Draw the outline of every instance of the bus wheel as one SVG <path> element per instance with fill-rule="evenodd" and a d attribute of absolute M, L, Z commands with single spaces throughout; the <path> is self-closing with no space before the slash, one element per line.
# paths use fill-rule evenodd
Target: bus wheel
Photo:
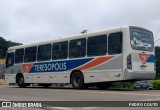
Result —
<path fill-rule="evenodd" d="M 111 84 L 110 82 L 99 82 L 101 83 L 97 83 L 96 86 L 98 89 L 105 90 L 109 88 Z"/>
<path fill-rule="evenodd" d="M 25 88 L 26 86 L 25 82 L 24 84 L 24 79 L 23 75 L 20 75 L 18 78 L 18 84 L 20 88 Z"/>
<path fill-rule="evenodd" d="M 81 72 L 77 71 L 76 73 L 75 71 L 71 77 L 71 83 L 73 88 L 76 89 L 82 89 L 84 86 L 84 78 Z"/>

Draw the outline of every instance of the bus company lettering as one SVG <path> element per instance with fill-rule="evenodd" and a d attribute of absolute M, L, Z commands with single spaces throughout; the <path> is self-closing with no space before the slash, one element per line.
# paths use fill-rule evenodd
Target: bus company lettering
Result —
<path fill-rule="evenodd" d="M 66 62 L 61 62 L 63 63 L 54 63 L 40 64 L 36 64 L 34 65 L 35 71 L 36 72 L 42 72 L 55 71 L 62 71 L 67 69 Z"/>

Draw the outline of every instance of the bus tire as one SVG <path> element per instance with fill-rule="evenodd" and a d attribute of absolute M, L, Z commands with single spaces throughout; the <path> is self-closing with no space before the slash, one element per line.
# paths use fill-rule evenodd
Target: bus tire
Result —
<path fill-rule="evenodd" d="M 73 88 L 76 89 L 81 89 L 85 87 L 84 82 L 84 78 L 81 72 L 77 71 L 76 72 L 75 71 L 71 77 L 71 83 Z"/>
<path fill-rule="evenodd" d="M 17 81 L 18 79 L 18 84 L 19 88 L 25 88 L 26 86 L 26 84 L 25 84 L 23 75 L 19 75 Z"/>
<path fill-rule="evenodd" d="M 101 90 L 105 90 L 109 88 L 111 84 L 110 82 L 99 82 L 101 83 L 97 83 L 96 86 L 97 88 Z"/>

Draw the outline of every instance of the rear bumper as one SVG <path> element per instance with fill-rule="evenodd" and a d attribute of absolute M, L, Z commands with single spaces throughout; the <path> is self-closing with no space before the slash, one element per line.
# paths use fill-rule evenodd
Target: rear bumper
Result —
<path fill-rule="evenodd" d="M 124 72 L 124 80 L 148 80 L 152 79 L 150 80 L 155 79 L 156 75 L 156 72 L 154 71 L 142 71 L 144 72 L 138 71 L 128 71 L 128 70 L 127 68 Z"/>

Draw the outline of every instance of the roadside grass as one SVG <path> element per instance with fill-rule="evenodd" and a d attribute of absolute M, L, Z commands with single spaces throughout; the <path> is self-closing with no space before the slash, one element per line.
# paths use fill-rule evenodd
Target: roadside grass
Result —
<path fill-rule="evenodd" d="M 4 79 L 0 79 L 0 85 L 4 85 L 5 84 L 5 80 Z"/>

